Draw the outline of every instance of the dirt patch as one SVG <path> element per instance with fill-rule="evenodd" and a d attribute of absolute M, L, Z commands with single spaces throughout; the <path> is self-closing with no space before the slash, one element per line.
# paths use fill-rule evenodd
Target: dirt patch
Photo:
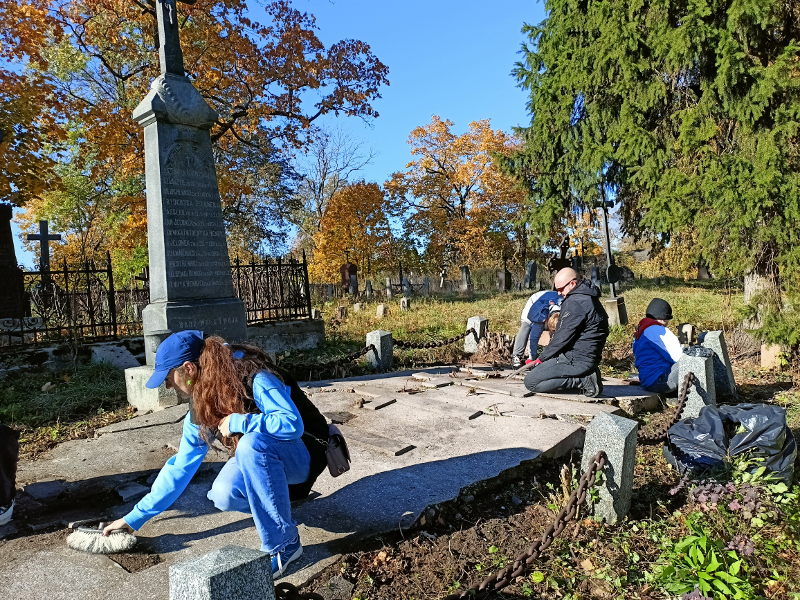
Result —
<path fill-rule="evenodd" d="M 159 554 L 152 553 L 145 551 L 131 553 L 123 553 L 112 555 L 108 555 L 109 559 L 118 564 L 129 573 L 136 573 L 145 570 L 165 561 Z"/>

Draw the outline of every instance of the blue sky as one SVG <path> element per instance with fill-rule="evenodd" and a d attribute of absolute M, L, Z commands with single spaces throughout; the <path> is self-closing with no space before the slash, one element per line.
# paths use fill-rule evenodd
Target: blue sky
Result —
<path fill-rule="evenodd" d="M 520 31 L 524 22 L 537 23 L 544 19 L 544 5 L 538 2 L 517 0 L 489 2 L 474 0 L 453 1 L 417 0 L 392 1 L 368 0 L 293 0 L 293 6 L 316 16 L 320 39 L 327 47 L 342 39 L 357 39 L 369 44 L 373 53 L 388 67 L 390 86 L 381 90 L 382 98 L 373 104 L 380 116 L 368 125 L 356 118 L 328 118 L 323 125 L 342 129 L 378 153 L 372 164 L 363 169 L 362 177 L 383 184 L 393 172 L 403 169 L 411 158 L 407 139 L 414 127 L 429 123 L 433 114 L 454 121 L 456 134 L 465 132 L 470 121 L 490 118 L 493 128 L 510 131 L 513 126 L 527 124 L 526 96 L 510 74 L 524 38 Z M 28 267 L 33 266 L 34 256 L 24 252 L 17 241 L 17 260 Z M 250 2 L 253 20 L 265 22 L 266 17 L 259 3 Z M 15 238 L 20 231 L 14 228 Z"/>

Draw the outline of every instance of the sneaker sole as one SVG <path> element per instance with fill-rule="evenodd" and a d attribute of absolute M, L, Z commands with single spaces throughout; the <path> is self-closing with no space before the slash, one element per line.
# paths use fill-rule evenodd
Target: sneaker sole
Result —
<path fill-rule="evenodd" d="M 13 500 L 12 503 L 8 510 L 1 514 L 0 515 L 0 526 L 7 524 L 11 520 L 13 512 L 15 502 Z"/>

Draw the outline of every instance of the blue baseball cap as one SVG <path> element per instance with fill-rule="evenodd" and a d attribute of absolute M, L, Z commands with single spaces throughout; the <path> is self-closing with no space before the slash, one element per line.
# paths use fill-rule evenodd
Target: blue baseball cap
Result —
<path fill-rule="evenodd" d="M 187 330 L 172 334 L 161 343 L 157 349 L 155 363 L 155 371 L 146 383 L 146 387 L 150 389 L 158 388 L 164 381 L 171 369 L 179 367 L 186 361 L 192 362 L 197 360 L 202 352 L 204 345 L 204 332 L 196 330 Z"/>

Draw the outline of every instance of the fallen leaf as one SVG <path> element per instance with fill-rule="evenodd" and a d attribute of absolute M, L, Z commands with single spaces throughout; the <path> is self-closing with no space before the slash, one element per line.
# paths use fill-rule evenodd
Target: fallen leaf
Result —
<path fill-rule="evenodd" d="M 595 568 L 595 567 L 589 558 L 585 559 L 585 560 L 581 561 L 580 565 L 585 571 L 590 572 L 596 569 Z"/>

